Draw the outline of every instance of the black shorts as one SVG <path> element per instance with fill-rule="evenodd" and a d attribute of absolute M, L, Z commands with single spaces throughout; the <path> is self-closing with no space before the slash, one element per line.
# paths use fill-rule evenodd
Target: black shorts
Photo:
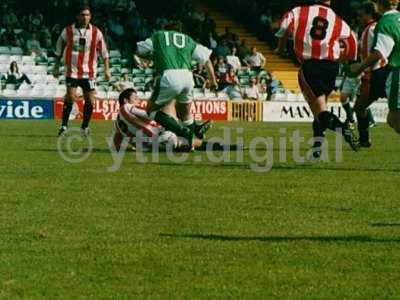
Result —
<path fill-rule="evenodd" d="M 386 91 L 386 81 L 390 71 L 390 68 L 386 67 L 379 69 L 371 72 L 370 83 L 369 98 L 371 101 L 375 101 L 380 98 L 387 98 Z"/>
<path fill-rule="evenodd" d="M 339 64 L 336 62 L 325 60 L 307 60 L 303 62 L 303 63 L 299 72 L 299 83 L 301 88 L 303 92 L 309 95 L 311 90 L 314 97 L 319 97 L 323 95 L 328 96 L 335 88 L 336 78 L 339 72 Z"/>
<path fill-rule="evenodd" d="M 78 79 L 66 77 L 66 83 L 67 87 L 73 87 L 71 88 L 81 87 L 84 92 L 88 92 L 95 91 L 96 86 L 96 82 L 95 80 L 83 79 Z"/>

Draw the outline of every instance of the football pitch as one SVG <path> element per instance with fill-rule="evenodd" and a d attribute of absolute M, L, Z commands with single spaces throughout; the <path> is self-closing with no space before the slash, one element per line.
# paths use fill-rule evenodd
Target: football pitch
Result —
<path fill-rule="evenodd" d="M 251 166 L 254 162 L 253 156 L 263 157 L 267 148 L 260 143 L 253 149 L 243 151 L 243 159 L 233 152 L 231 159 L 221 162 L 210 161 L 205 152 L 190 153 L 183 163 L 172 162 L 164 152 L 155 160 L 150 153 L 144 155 L 148 162 L 139 161 L 134 151 L 126 153 L 120 166 L 112 169 L 114 161 L 108 150 L 106 138 L 110 136 L 112 124 L 108 122 L 92 122 L 93 147 L 86 161 L 74 164 L 61 159 L 57 149 L 56 126 L 55 121 L 0 121 L 0 299 L 24 298 L 35 299 L 263 299 L 400 299 L 400 137 L 384 124 L 372 129 L 374 148 L 354 153 L 344 143 L 342 162 L 335 162 L 334 149 L 330 148 L 330 162 L 296 163 L 292 156 L 293 145 L 287 144 L 287 162 L 280 162 L 279 142 L 284 131 L 288 137 L 297 129 L 308 139 L 311 135 L 310 124 L 216 123 L 208 137 L 220 137 L 229 127 L 233 133 L 232 143 L 241 135 L 247 148 L 255 137 L 272 137 L 274 142 L 273 157 L 275 162 L 269 172 L 256 172 Z M 300 149 L 304 155 L 309 146 L 303 142 Z M 335 135 L 329 134 L 330 144 L 334 144 Z M 215 152 L 215 158 L 221 156 L 223 152 Z"/>

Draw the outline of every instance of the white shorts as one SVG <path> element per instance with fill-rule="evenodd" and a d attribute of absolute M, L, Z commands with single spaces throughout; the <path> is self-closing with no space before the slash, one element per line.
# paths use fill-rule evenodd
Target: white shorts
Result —
<path fill-rule="evenodd" d="M 194 87 L 194 83 L 193 76 L 192 72 L 188 70 L 166 70 L 162 76 L 157 80 L 156 86 L 152 96 L 152 100 L 159 106 L 164 106 L 168 104 L 175 99 L 180 103 L 190 103 L 192 100 L 191 94 Z"/>
<path fill-rule="evenodd" d="M 345 94 L 353 95 L 357 95 L 359 91 L 360 84 L 361 82 L 359 78 L 345 77 L 342 87 L 341 92 Z"/>
<path fill-rule="evenodd" d="M 395 68 L 397 69 L 394 69 L 390 72 L 386 82 L 386 93 L 388 97 L 388 102 L 390 112 L 391 111 L 396 111 L 396 112 L 400 111 L 400 68 Z"/>

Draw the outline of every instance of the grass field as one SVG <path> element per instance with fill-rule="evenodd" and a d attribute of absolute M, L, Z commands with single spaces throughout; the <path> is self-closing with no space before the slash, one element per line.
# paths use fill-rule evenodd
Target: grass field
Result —
<path fill-rule="evenodd" d="M 296 163 L 289 159 L 287 163 L 275 163 L 270 173 L 258 173 L 250 170 L 250 153 L 245 150 L 243 162 L 212 163 L 205 160 L 206 153 L 191 153 L 189 162 L 174 164 L 162 153 L 159 162 L 137 163 L 133 153 L 127 154 L 118 172 L 107 172 L 113 161 L 104 139 L 110 134 L 110 122 L 92 123 L 94 150 L 88 160 L 79 164 L 73 164 L 63 161 L 56 150 L 56 124 L 52 121 L 0 121 L 0 298 L 64 299 L 228 299 L 400 299 L 400 138 L 383 124 L 373 129 L 374 149 L 354 153 L 344 144 L 343 163 Z M 224 126 L 243 127 L 245 144 L 257 136 L 271 136 L 278 140 L 280 127 L 285 126 L 288 133 L 298 128 L 309 138 L 309 124 L 219 123 L 211 131 L 210 136 L 220 136 Z"/>

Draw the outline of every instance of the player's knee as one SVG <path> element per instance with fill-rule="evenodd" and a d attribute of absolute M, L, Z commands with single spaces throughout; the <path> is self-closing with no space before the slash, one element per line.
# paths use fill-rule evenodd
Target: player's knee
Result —
<path fill-rule="evenodd" d="M 75 102 L 77 99 L 76 95 L 73 93 L 67 93 L 65 97 L 65 102 Z"/>

